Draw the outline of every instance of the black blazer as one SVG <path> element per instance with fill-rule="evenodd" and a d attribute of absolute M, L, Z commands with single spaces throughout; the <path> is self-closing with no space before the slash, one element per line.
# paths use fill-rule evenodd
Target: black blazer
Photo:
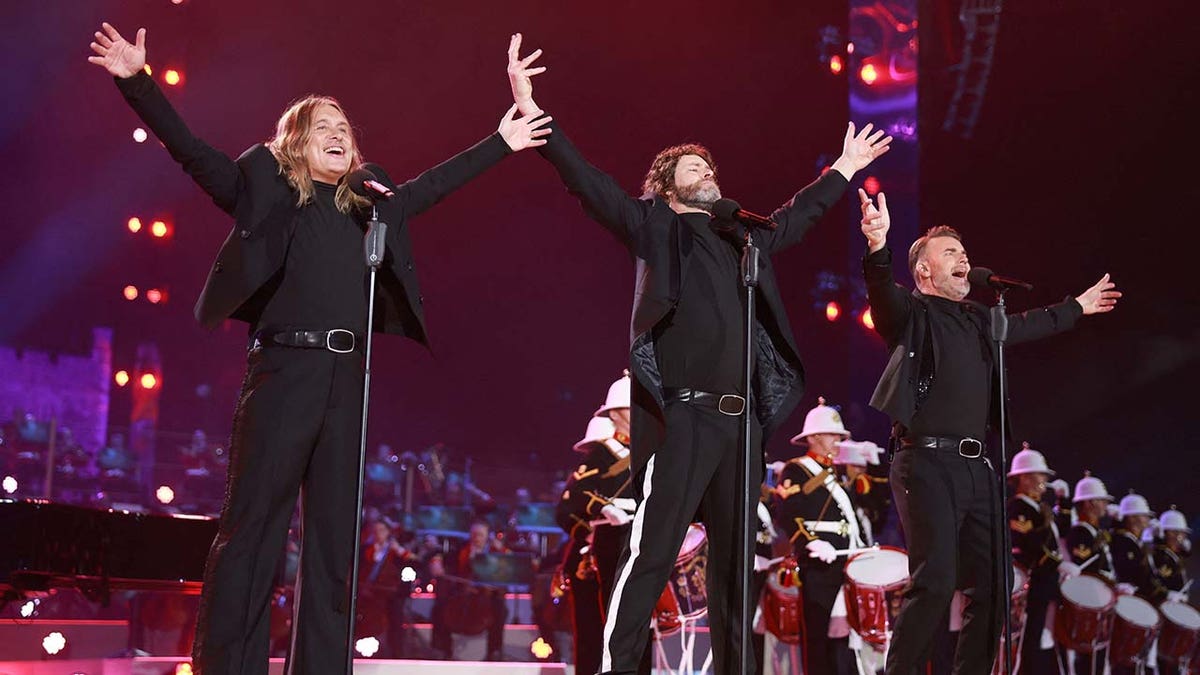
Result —
<path fill-rule="evenodd" d="M 587 162 L 557 125 L 552 122 L 553 132 L 539 152 L 552 163 L 570 193 L 579 199 L 588 215 L 614 234 L 636 259 L 636 275 L 631 330 L 631 469 L 635 477 L 665 438 L 662 381 L 657 365 L 653 328 L 673 309 L 686 282 L 693 243 L 691 230 L 663 199 L 635 199 L 626 194 L 614 179 Z M 838 171 L 830 171 L 798 193 L 770 216 L 780 226 L 773 232 L 758 232 L 754 237 L 760 249 L 758 333 L 756 337 L 757 368 L 752 397 L 765 442 L 796 406 L 804 390 L 804 371 L 774 276 L 769 256 L 799 241 L 808 229 L 841 197 L 848 183 Z"/>
<path fill-rule="evenodd" d="M 213 200 L 216 205 L 234 218 L 235 224 L 218 253 L 193 313 L 207 329 L 230 317 L 255 325 L 268 298 L 263 286 L 282 268 L 298 212 L 296 192 L 289 186 L 270 150 L 262 144 L 253 145 L 235 161 L 194 136 L 151 78 L 142 72 L 127 79 L 116 78 L 116 84 L 128 103 L 166 147 L 172 157 Z M 397 196 L 379 205 L 379 219 L 388 224 L 387 241 L 388 254 L 380 276 L 380 302 L 376 303 L 375 331 L 405 335 L 428 346 L 420 293 L 406 223 L 408 218 L 424 211 L 510 153 L 510 148 L 497 133 L 398 187 L 379 166 L 367 165 Z M 354 218 L 365 223 L 367 213 L 356 213 Z"/>
<path fill-rule="evenodd" d="M 863 267 L 869 304 L 876 331 L 884 338 L 892 354 L 870 401 L 872 407 L 889 415 L 891 419 L 909 427 L 916 412 L 916 390 L 922 367 L 926 335 L 933 341 L 931 352 L 934 356 L 933 372 L 936 379 L 937 340 L 929 329 L 928 314 L 929 299 L 918 291 L 910 291 L 894 282 L 891 264 L 891 251 L 886 247 L 877 252 L 863 256 Z M 1082 307 L 1071 297 L 1053 306 L 1008 315 L 1009 328 L 1006 345 L 1019 344 L 1069 330 L 1082 314 Z M 986 341 L 992 351 L 992 371 L 993 402 L 998 400 L 999 373 L 996 346 L 989 334 Z M 992 429 L 999 429 L 998 418 L 999 408 L 993 404 L 990 414 Z M 984 317 L 985 325 L 990 326 L 990 311 L 983 305 L 972 302 Z"/>

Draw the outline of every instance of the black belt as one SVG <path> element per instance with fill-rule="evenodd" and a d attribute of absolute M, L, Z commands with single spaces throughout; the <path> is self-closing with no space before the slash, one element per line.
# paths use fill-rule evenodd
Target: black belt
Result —
<path fill-rule="evenodd" d="M 324 349 L 337 353 L 349 353 L 355 351 L 361 340 L 361 336 L 347 329 L 313 330 L 277 330 L 269 328 L 258 331 L 252 337 L 249 348 L 279 346 L 297 348 Z"/>
<path fill-rule="evenodd" d="M 724 394 L 702 391 L 689 388 L 664 388 L 663 392 L 665 401 L 680 401 L 717 410 L 723 414 L 731 416 L 737 416 L 742 414 L 746 407 L 746 397 L 734 394 Z"/>
<path fill-rule="evenodd" d="M 921 448 L 952 452 L 966 458 L 978 458 L 983 456 L 985 447 L 982 441 L 973 438 L 952 436 L 932 436 L 908 435 L 900 438 L 900 449 Z"/>

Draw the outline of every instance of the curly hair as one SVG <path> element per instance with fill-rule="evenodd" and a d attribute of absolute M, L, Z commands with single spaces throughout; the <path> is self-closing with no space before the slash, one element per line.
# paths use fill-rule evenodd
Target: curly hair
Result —
<path fill-rule="evenodd" d="M 686 155 L 697 155 L 706 161 L 715 176 L 717 172 L 717 168 L 710 152 L 707 148 L 701 145 L 692 143 L 687 143 L 669 147 L 659 152 L 654 159 L 645 177 L 643 184 L 644 197 L 663 197 L 675 190 L 675 171 L 680 158 Z"/>
<path fill-rule="evenodd" d="M 962 237 L 956 230 L 949 226 L 945 225 L 938 225 L 928 229 L 923 236 L 914 241 L 910 248 L 908 255 L 908 265 L 910 273 L 915 281 L 916 277 L 915 268 L 929 240 L 936 237 L 949 237 L 962 242 Z"/>
<path fill-rule="evenodd" d="M 292 103 L 277 121 L 275 136 L 266 143 L 279 165 L 279 171 L 298 194 L 297 206 L 302 206 L 311 200 L 315 190 L 305 155 L 305 148 L 310 136 L 314 113 L 321 105 L 329 105 L 345 116 L 345 112 L 337 100 L 329 96 L 308 95 Z M 345 181 L 338 184 L 334 202 L 340 212 L 348 213 L 353 209 L 370 207 L 370 200 L 353 193 Z M 364 160 L 358 149 L 357 138 L 351 138 L 352 144 L 349 173 L 362 167 Z"/>

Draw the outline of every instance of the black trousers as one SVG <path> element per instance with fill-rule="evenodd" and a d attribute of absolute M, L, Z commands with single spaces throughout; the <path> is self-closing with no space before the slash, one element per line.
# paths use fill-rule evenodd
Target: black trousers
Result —
<path fill-rule="evenodd" d="M 1040 643 L 1048 608 L 1058 600 L 1058 575 L 1054 566 L 1047 566 L 1035 570 L 1031 576 L 1026 606 L 1027 610 L 1024 632 L 1021 648 L 1020 666 L 1017 672 L 1032 675 L 1057 672 L 1053 649 L 1041 649 Z"/>
<path fill-rule="evenodd" d="M 830 617 L 837 594 L 844 581 L 845 557 L 839 558 L 832 565 L 808 557 L 807 551 L 802 549 L 795 554 L 804 557 L 800 567 L 802 606 L 804 618 L 804 641 L 802 653 L 805 675 L 848 675 L 856 671 L 847 638 L 835 639 L 828 637 Z"/>
<path fill-rule="evenodd" d="M 895 502 L 908 546 L 911 586 L 905 594 L 888 653 L 886 672 L 890 675 L 912 675 L 928 661 L 936 633 L 945 620 L 955 588 L 963 589 L 967 600 L 957 645 L 954 672 L 965 674 L 986 673 L 991 669 L 997 650 L 1002 621 L 1003 604 L 999 600 L 1001 571 L 1007 557 L 1002 555 L 1002 513 L 997 475 L 983 458 L 967 459 L 954 452 L 917 448 L 899 450 L 893 461 L 890 473 Z"/>
<path fill-rule="evenodd" d="M 608 673 L 635 674 L 649 638 L 649 619 L 672 570 L 689 525 L 698 511 L 709 536 L 706 578 L 708 619 L 714 659 L 713 673 L 737 673 L 741 657 L 740 629 L 741 587 L 739 580 L 739 561 L 747 542 L 738 538 L 743 500 L 740 475 L 739 442 L 742 419 L 687 403 L 669 402 L 665 409 L 667 439 L 631 483 L 638 505 L 626 550 L 621 559 L 605 623 L 605 642 L 601 668 Z M 751 486 L 762 483 L 762 465 L 756 456 L 752 464 Z M 755 425 L 751 440 L 753 448 L 761 448 L 761 430 Z M 757 493 L 751 501 L 751 523 L 756 523 Z M 754 537 L 754 529 L 744 537 Z"/>
<path fill-rule="evenodd" d="M 205 675 L 266 675 L 268 667 L 269 606 L 277 563 L 283 551 L 291 516 L 299 493 L 302 516 L 300 568 L 295 587 L 293 635 L 285 673 L 323 675 L 343 671 L 347 653 L 348 585 L 354 546 L 355 493 L 364 363 L 359 353 L 337 354 L 324 350 L 274 347 L 250 351 L 245 378 L 234 416 L 226 490 L 218 532 L 207 561 L 193 657 L 196 672 Z"/>

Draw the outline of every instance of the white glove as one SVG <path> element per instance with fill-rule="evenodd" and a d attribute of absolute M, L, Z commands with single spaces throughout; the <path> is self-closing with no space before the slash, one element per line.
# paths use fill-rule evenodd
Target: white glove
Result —
<path fill-rule="evenodd" d="M 1167 598 L 1168 602 L 1188 603 L 1188 596 L 1185 592 L 1172 590 L 1173 591 L 1168 591 Z"/>
<path fill-rule="evenodd" d="M 1124 582 L 1116 583 L 1116 590 L 1119 595 L 1136 595 L 1136 587 L 1131 584 Z"/>
<path fill-rule="evenodd" d="M 832 545 L 828 542 L 820 539 L 817 539 L 810 542 L 806 545 L 810 558 L 819 559 L 826 563 L 833 563 L 836 558 L 836 551 Z"/>
<path fill-rule="evenodd" d="M 1108 517 L 1115 519 L 1119 518 L 1120 510 L 1119 505 L 1109 502 L 1106 509 Z"/>
<path fill-rule="evenodd" d="M 617 526 L 621 526 L 629 523 L 632 519 L 628 513 L 612 504 L 608 504 L 601 508 L 601 514 L 610 525 Z"/>
<path fill-rule="evenodd" d="M 1153 544 L 1159 527 L 1159 523 L 1157 519 L 1152 519 L 1147 527 L 1143 531 L 1140 538 L 1143 544 Z"/>
<path fill-rule="evenodd" d="M 1057 570 L 1060 580 L 1065 578 L 1079 576 L 1083 569 L 1078 565 L 1072 562 L 1064 560 L 1057 565 Z"/>
<path fill-rule="evenodd" d="M 637 505 L 634 499 L 630 498 L 618 498 L 611 499 L 611 504 L 618 508 L 630 513 L 636 513 Z"/>
<path fill-rule="evenodd" d="M 1070 497 L 1070 488 L 1068 483 L 1062 479 L 1058 479 L 1048 484 L 1048 487 L 1051 488 L 1059 499 L 1064 499 Z"/>

